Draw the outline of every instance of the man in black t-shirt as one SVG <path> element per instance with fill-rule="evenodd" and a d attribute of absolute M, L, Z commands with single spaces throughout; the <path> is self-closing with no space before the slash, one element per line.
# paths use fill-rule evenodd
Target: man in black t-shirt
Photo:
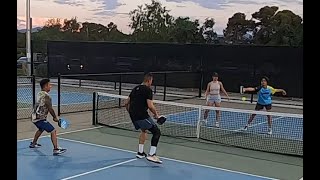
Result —
<path fill-rule="evenodd" d="M 153 119 L 149 116 L 148 109 L 153 113 L 155 119 L 158 119 L 159 115 L 154 106 L 153 101 L 153 95 L 151 87 L 153 79 L 153 74 L 149 73 L 144 76 L 143 83 L 135 87 L 131 92 L 126 102 L 126 107 L 131 119 L 134 126 L 136 130 L 140 129 L 141 133 L 139 139 L 139 145 L 138 152 L 136 156 L 137 158 L 141 158 L 146 157 L 150 161 L 158 163 L 163 163 L 156 154 L 156 150 L 161 134 L 160 130 L 157 126 Z M 144 151 L 144 145 L 146 138 L 147 134 L 147 130 L 151 132 L 153 136 L 152 135 L 150 151 L 148 157 Z"/>

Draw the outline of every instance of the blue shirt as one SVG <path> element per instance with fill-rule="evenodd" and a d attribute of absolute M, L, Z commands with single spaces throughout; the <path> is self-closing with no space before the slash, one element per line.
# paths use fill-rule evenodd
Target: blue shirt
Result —
<path fill-rule="evenodd" d="M 257 91 L 258 97 L 258 104 L 265 105 L 273 104 L 272 103 L 272 98 L 271 98 L 274 93 L 275 93 L 275 89 L 273 87 L 269 86 L 268 86 L 265 88 L 261 86 L 259 86 L 255 88 L 256 93 Z"/>

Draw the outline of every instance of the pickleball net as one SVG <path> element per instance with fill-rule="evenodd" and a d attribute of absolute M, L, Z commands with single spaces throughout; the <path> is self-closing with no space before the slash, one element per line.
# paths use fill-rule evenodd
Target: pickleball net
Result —
<path fill-rule="evenodd" d="M 159 125 L 162 135 L 166 136 L 190 138 L 215 142 L 227 145 L 249 149 L 276 153 L 303 156 L 303 114 L 297 114 L 270 112 L 248 110 L 229 108 L 221 108 L 165 101 L 154 100 L 155 105 L 160 114 L 166 116 L 167 120 L 163 125 Z M 96 124 L 133 131 L 135 130 L 125 106 L 124 107 L 127 96 L 124 96 L 99 92 L 95 92 L 93 97 L 93 122 Z M 248 130 L 243 130 L 251 114 L 256 114 L 254 121 L 250 124 Z M 268 134 L 267 114 L 272 117 L 272 134 Z M 216 113 L 217 109 L 220 113 L 219 120 L 219 127 L 216 127 Z M 206 122 L 202 119 L 206 110 L 210 111 Z"/>

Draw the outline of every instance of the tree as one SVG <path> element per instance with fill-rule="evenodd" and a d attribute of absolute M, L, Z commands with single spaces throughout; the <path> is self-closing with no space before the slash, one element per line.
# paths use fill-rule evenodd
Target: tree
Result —
<path fill-rule="evenodd" d="M 118 41 L 129 40 L 128 37 L 117 29 L 117 25 L 115 23 L 111 22 L 107 25 L 107 27 L 101 24 L 100 24 L 85 22 L 86 23 L 82 23 L 82 28 L 81 26 L 80 32 L 81 36 L 86 40 L 93 41 Z"/>
<path fill-rule="evenodd" d="M 288 10 L 282 10 L 284 11 L 280 11 L 277 13 L 275 15 L 272 19 L 272 28 L 273 32 L 271 35 L 271 41 L 267 44 L 274 44 L 279 45 L 277 44 L 283 45 L 296 46 L 301 45 L 303 44 L 299 42 L 302 41 L 303 32 L 302 19 L 301 17 Z"/>
<path fill-rule="evenodd" d="M 83 25 L 82 26 L 80 30 L 81 38 L 82 36 L 85 40 L 92 41 L 103 41 L 107 40 L 108 32 L 108 31 L 107 27 L 106 27 L 101 24 L 99 24 L 86 22 L 81 24 Z"/>
<path fill-rule="evenodd" d="M 60 40 L 64 39 L 63 35 L 61 31 L 61 29 L 62 25 L 60 19 L 49 19 L 45 24 L 45 26 L 38 32 L 33 34 L 32 39 L 35 40 L 41 41 L 42 40 Z"/>
<path fill-rule="evenodd" d="M 206 43 L 215 43 L 217 40 L 217 34 L 214 30 L 213 26 L 215 25 L 215 22 L 213 18 L 206 18 L 206 19 L 203 25 L 200 30 L 201 34 L 202 34 Z"/>
<path fill-rule="evenodd" d="M 250 42 L 250 38 L 249 38 L 245 35 L 249 35 L 249 33 L 253 31 L 255 27 L 255 22 L 251 20 L 246 20 L 246 17 L 244 13 L 235 13 L 232 17 L 228 19 L 227 27 L 228 28 L 224 29 L 224 34 L 226 41 L 232 42 L 232 44 L 242 44 Z"/>
<path fill-rule="evenodd" d="M 258 11 L 252 14 L 252 17 L 257 20 L 256 27 L 254 33 L 254 40 L 255 44 L 272 45 L 302 45 L 302 31 L 303 33 L 302 19 L 301 17 L 288 10 L 278 11 L 278 7 L 272 6 L 273 7 L 265 6 Z"/>
<path fill-rule="evenodd" d="M 17 48 L 25 48 L 26 44 L 26 34 L 24 33 L 20 33 L 17 29 Z"/>
<path fill-rule="evenodd" d="M 205 40 L 200 32 L 199 25 L 199 20 L 197 20 L 191 21 L 189 17 L 184 17 L 186 18 L 180 17 L 178 17 L 174 22 L 172 26 L 171 33 L 172 40 L 175 42 L 182 43 L 197 43 L 202 42 Z"/>
<path fill-rule="evenodd" d="M 161 3 L 157 1 L 152 0 L 151 4 L 146 4 L 142 5 L 130 12 L 131 20 L 130 26 L 133 31 L 132 36 L 134 37 L 133 41 L 150 41 L 148 42 L 157 41 L 168 41 L 169 39 L 170 26 L 172 25 L 173 21 L 173 17 L 169 14 L 169 10 L 166 9 L 166 7 L 162 7 Z"/>
<path fill-rule="evenodd" d="M 65 19 L 63 24 L 60 30 L 63 32 L 64 39 L 67 40 L 81 40 L 81 37 L 79 33 L 80 31 L 80 26 L 81 26 L 79 22 L 78 22 L 76 17 L 74 18 L 69 19 L 71 20 Z"/>

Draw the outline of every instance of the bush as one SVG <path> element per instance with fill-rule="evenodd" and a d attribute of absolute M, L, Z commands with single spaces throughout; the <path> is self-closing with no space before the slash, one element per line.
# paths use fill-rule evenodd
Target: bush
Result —
<path fill-rule="evenodd" d="M 41 64 L 37 66 L 35 70 L 35 76 L 40 77 L 47 77 L 48 75 L 48 73 L 47 64 Z"/>

